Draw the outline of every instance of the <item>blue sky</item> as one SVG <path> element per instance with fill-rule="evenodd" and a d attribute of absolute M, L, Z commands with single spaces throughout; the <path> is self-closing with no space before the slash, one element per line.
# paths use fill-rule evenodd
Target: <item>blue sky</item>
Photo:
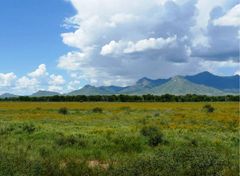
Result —
<path fill-rule="evenodd" d="M 0 36 L 0 47 L 1 51 L 0 53 L 1 63 L 0 68 L 1 72 L 14 72 L 19 75 L 24 75 L 28 71 L 32 70 L 39 65 L 43 63 L 47 64 L 49 68 L 54 69 L 53 71 L 57 71 L 56 66 L 56 61 L 59 56 L 69 51 L 69 47 L 63 44 L 60 36 L 66 29 L 62 26 L 65 18 L 73 16 L 75 14 L 75 10 L 71 4 L 62 0 L 25 0 L 21 1 L 17 0 L 2 0 L 0 3 L 0 19 L 1 23 Z"/>
<path fill-rule="evenodd" d="M 1 23 L 0 34 L 0 94 L 7 92 L 19 94 L 30 94 L 38 90 L 45 90 L 65 92 L 80 88 L 86 84 L 98 85 L 127 85 L 132 84 L 141 77 L 164 78 L 179 75 L 193 74 L 203 71 L 208 71 L 220 75 L 231 75 L 240 73 L 239 64 L 239 31 L 240 21 L 239 17 L 240 7 L 238 0 L 218 0 L 214 1 L 204 0 L 131 0 L 40 0 L 1 0 L 0 5 L 0 19 Z"/>

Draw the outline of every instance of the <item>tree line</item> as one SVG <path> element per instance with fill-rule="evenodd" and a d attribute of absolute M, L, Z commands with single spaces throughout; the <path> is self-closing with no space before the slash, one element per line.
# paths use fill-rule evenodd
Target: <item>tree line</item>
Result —
<path fill-rule="evenodd" d="M 149 95 L 94 95 L 88 96 L 84 95 L 70 96 L 60 96 L 58 95 L 54 96 L 40 97 L 22 96 L 11 98 L 6 98 L 0 99 L 0 101 L 14 101 L 35 102 L 226 102 L 230 101 L 239 102 L 239 95 L 214 96 L 200 95 L 191 94 L 183 95 L 172 95 L 168 94 L 164 95 L 153 95 L 147 94 Z"/>

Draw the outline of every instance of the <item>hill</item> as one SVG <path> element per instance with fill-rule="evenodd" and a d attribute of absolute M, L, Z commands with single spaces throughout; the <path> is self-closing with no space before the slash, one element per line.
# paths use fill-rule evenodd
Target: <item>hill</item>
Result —
<path fill-rule="evenodd" d="M 221 95 L 237 93 L 239 92 L 239 75 L 231 76 L 217 76 L 212 74 L 208 72 L 203 72 L 198 74 L 190 76 L 177 76 L 172 78 L 166 79 L 157 79 L 155 80 L 145 77 L 137 81 L 134 85 L 125 87 L 111 86 L 105 86 L 97 87 L 88 85 L 79 90 L 74 91 L 69 93 L 68 95 L 104 95 L 123 94 L 132 95 L 153 94 L 158 95 L 167 94 L 182 95 L 187 94 L 210 95 Z"/>
<path fill-rule="evenodd" d="M 16 95 L 8 93 L 3 93 L 5 94 L 0 95 L 0 98 L 14 98 L 19 96 L 17 95 Z"/>
<path fill-rule="evenodd" d="M 38 91 L 30 96 L 35 97 L 44 97 L 51 96 L 60 95 L 60 93 L 56 92 L 49 91 L 45 91 L 39 90 L 41 91 Z"/>
<path fill-rule="evenodd" d="M 87 85 L 82 88 L 83 89 L 73 91 L 67 94 L 71 96 L 80 95 L 105 95 L 114 94 L 118 91 L 115 92 L 115 90 L 110 88 L 111 87 L 97 87 L 89 85 Z"/>
<path fill-rule="evenodd" d="M 65 94 L 70 96 L 83 95 L 118 95 L 122 94 L 131 95 L 138 95 L 149 94 L 160 95 L 164 94 L 183 95 L 187 94 L 208 95 L 218 95 L 235 94 L 239 93 L 239 79 L 240 79 L 239 75 L 229 76 L 218 76 L 208 72 L 203 72 L 198 74 L 189 76 L 176 76 L 172 78 L 166 79 L 158 79 L 154 80 L 146 77 L 141 78 L 134 84 L 130 86 L 123 87 L 117 86 L 104 86 L 96 87 L 91 85 L 87 85 L 82 88 L 78 90 L 75 90 L 69 93 Z M 40 97 L 49 96 L 62 95 L 57 92 L 45 91 L 39 91 L 31 95 L 33 97 Z M 0 98 L 13 97 L 18 97 L 15 95 L 6 93 L 0 96 Z"/>
<path fill-rule="evenodd" d="M 173 77 L 171 80 L 164 84 L 153 88 L 154 89 L 151 89 L 149 93 L 157 95 L 169 94 L 178 95 L 194 94 L 201 95 L 222 95 L 227 93 L 224 93 L 224 92 L 214 88 L 205 86 L 203 85 L 196 84 L 189 81 L 180 76 L 175 76 L 177 77 Z"/>
<path fill-rule="evenodd" d="M 230 92 L 239 92 L 239 81 L 240 77 L 239 75 L 229 76 L 218 76 L 208 72 L 204 72 L 191 76 L 186 76 L 185 79 L 187 79 L 187 80 L 197 84 L 200 84 L 218 89 L 223 91 Z"/>

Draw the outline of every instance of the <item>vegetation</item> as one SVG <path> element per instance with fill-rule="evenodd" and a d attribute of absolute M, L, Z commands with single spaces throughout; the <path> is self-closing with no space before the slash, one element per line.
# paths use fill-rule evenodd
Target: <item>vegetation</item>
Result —
<path fill-rule="evenodd" d="M 157 95 L 153 95 L 147 94 L 149 95 L 96 95 L 88 96 L 84 95 L 70 96 L 60 96 L 60 95 L 41 97 L 33 97 L 25 96 L 6 98 L 0 98 L 0 101 L 16 101 L 37 102 L 228 102 L 232 101 L 235 102 L 239 102 L 240 100 L 240 96 L 238 95 L 215 96 L 199 95 L 192 94 L 182 95 L 176 96 L 178 95 L 172 95 L 168 94 L 159 96 Z"/>
<path fill-rule="evenodd" d="M 214 112 L 215 108 L 210 105 L 211 104 L 207 104 L 203 106 L 203 110 L 209 113 L 210 113 Z"/>
<path fill-rule="evenodd" d="M 103 111 L 103 109 L 98 107 L 94 108 L 93 107 L 93 112 L 96 113 L 102 113 Z"/>
<path fill-rule="evenodd" d="M 68 109 L 65 107 L 61 107 L 63 108 L 60 108 L 58 112 L 61 114 L 66 115 L 68 114 Z"/>
<path fill-rule="evenodd" d="M 87 176 L 106 176 L 128 176 L 135 175 L 154 176 L 160 175 L 167 176 L 171 175 L 188 176 L 220 175 L 225 176 L 237 176 L 239 172 L 239 103 L 229 102 L 211 102 L 207 107 L 205 102 L 191 103 L 155 103 L 149 102 L 137 103 L 77 102 L 0 102 L 0 175 L 7 176 L 17 175 L 52 176 L 76 176 L 80 175 Z M 68 114 L 59 113 L 60 109 L 66 109 Z"/>
<path fill-rule="evenodd" d="M 158 128 L 153 126 L 148 126 L 150 127 L 146 127 L 142 128 L 141 133 L 144 136 L 149 138 L 148 141 L 149 145 L 154 147 L 163 142 L 163 135 Z"/>

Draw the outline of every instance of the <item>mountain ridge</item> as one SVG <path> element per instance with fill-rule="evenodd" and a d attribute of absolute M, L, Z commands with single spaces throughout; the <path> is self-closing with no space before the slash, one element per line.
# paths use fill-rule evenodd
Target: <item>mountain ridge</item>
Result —
<path fill-rule="evenodd" d="M 112 85 L 110 86 L 103 86 L 97 87 L 90 85 L 86 85 L 82 88 L 65 94 L 61 94 L 57 92 L 40 90 L 29 96 L 33 97 L 39 97 L 61 95 L 75 96 L 78 95 L 114 95 L 114 94 L 118 95 L 121 94 L 132 95 L 155 94 L 153 95 L 172 94 L 176 95 L 193 94 L 214 95 L 239 94 L 239 81 L 240 75 L 228 76 L 221 76 L 215 75 L 206 71 L 193 75 L 180 76 L 176 76 L 166 79 L 152 79 L 144 77 L 136 81 L 136 83 L 130 86 L 121 87 Z M 13 94 L 6 93 L 1 95 L 0 94 L 0 98 L 4 98 L 19 97 Z"/>
<path fill-rule="evenodd" d="M 47 96 L 51 96 L 62 95 L 60 93 L 51 91 L 40 90 L 36 92 L 31 95 L 31 97 L 40 97 Z"/>
<path fill-rule="evenodd" d="M 180 94 L 178 95 L 187 94 L 197 94 L 212 95 L 233 94 L 239 92 L 239 75 L 229 76 L 218 76 L 206 71 L 195 75 L 185 76 L 177 76 L 167 79 L 156 79 L 156 80 L 145 77 L 138 80 L 134 85 L 125 87 L 116 87 L 121 91 L 106 91 L 108 86 L 102 87 L 104 86 L 98 87 L 91 86 L 94 91 L 86 90 L 86 86 L 79 90 L 74 91 L 75 95 L 96 95 L 127 94 L 131 95 L 152 94 L 157 94 L 157 95 L 166 93 L 173 94 Z M 180 92 L 176 89 L 180 89 L 178 84 L 172 84 L 168 89 L 171 87 L 172 92 L 165 90 L 159 90 L 165 88 L 160 86 L 166 84 L 174 78 L 181 78 L 183 81 L 186 85 L 182 84 L 181 89 L 182 92 Z M 84 89 L 89 93 L 84 94 L 82 89 Z M 220 79 L 220 83 L 212 83 L 219 81 Z M 226 79 L 226 82 L 223 81 Z"/>

